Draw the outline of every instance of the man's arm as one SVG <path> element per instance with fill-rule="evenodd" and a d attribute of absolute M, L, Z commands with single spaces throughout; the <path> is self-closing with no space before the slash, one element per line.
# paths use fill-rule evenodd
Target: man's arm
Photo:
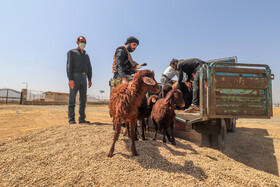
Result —
<path fill-rule="evenodd" d="M 73 62 L 74 64 L 73 59 L 73 55 L 71 51 L 70 50 L 67 54 L 67 66 L 66 71 L 67 69 L 67 74 L 69 81 L 69 83 L 68 83 L 71 89 L 73 89 L 75 85 L 74 81 L 73 72 L 73 64 L 74 66 Z"/>
<path fill-rule="evenodd" d="M 183 74 L 182 82 L 187 82 L 188 78 L 188 76 L 184 71 Z M 179 73 L 180 72 L 176 71 L 176 74 L 179 80 L 179 75 L 178 77 Z"/>
<path fill-rule="evenodd" d="M 87 74 L 88 80 L 88 88 L 90 88 L 92 84 L 92 68 L 89 56 L 88 57 L 88 68 L 87 66 L 88 70 Z"/>
<path fill-rule="evenodd" d="M 118 49 L 116 52 L 116 64 L 119 76 L 122 78 L 123 83 L 128 83 L 127 78 L 126 78 L 124 70 L 125 70 L 124 65 L 125 60 L 127 56 L 127 53 L 122 49 Z"/>
<path fill-rule="evenodd" d="M 125 74 L 124 69 L 125 71 L 124 64 L 125 58 L 127 54 L 126 53 L 123 49 L 118 49 L 116 52 L 116 62 L 118 73 L 121 78 L 125 77 Z"/>
<path fill-rule="evenodd" d="M 182 65 L 183 64 L 179 62 L 177 65 L 178 77 L 178 83 L 182 82 L 183 76 Z"/>
<path fill-rule="evenodd" d="M 67 54 L 67 65 L 66 69 L 67 71 L 67 75 L 69 80 L 73 80 L 73 55 L 71 51 L 70 50 Z"/>

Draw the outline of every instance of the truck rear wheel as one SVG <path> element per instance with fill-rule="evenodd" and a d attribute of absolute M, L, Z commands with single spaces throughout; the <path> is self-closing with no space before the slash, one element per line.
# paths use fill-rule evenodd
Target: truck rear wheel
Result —
<path fill-rule="evenodd" d="M 224 150 L 226 145 L 226 141 L 227 129 L 226 123 L 224 119 L 218 119 L 220 120 L 216 120 L 220 123 L 217 125 L 220 125 L 220 134 L 216 135 L 211 135 L 211 147 L 215 149 L 222 150 Z"/>
<path fill-rule="evenodd" d="M 230 118 L 226 118 L 225 121 L 226 121 L 227 129 L 228 132 L 235 132 L 236 130 L 236 119 L 235 118 L 231 119 Z"/>
<path fill-rule="evenodd" d="M 201 134 L 201 145 L 199 146 L 204 147 L 210 147 L 211 149 L 211 135 L 210 134 L 202 133 Z"/>
<path fill-rule="evenodd" d="M 223 151 L 225 149 L 226 143 L 227 128 L 226 121 L 223 119 L 217 119 L 217 124 L 219 131 L 217 134 L 211 134 L 205 133 L 203 132 L 201 136 L 201 146 L 204 147 L 208 147 Z"/>

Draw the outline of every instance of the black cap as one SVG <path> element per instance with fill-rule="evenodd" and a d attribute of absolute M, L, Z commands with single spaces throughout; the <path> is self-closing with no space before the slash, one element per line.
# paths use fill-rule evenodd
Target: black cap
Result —
<path fill-rule="evenodd" d="M 137 43 L 138 46 L 139 44 L 139 40 L 132 36 L 131 35 L 128 39 L 127 37 L 127 42 L 126 40 L 125 45 L 127 45 L 129 43 L 133 43 L 133 42 Z"/>

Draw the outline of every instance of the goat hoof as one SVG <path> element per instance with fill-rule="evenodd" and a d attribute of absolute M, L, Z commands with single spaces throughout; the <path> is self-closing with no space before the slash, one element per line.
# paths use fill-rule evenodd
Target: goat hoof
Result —
<path fill-rule="evenodd" d="M 148 140 L 149 139 L 143 138 L 141 139 L 144 141 Z"/>
<path fill-rule="evenodd" d="M 163 143 L 166 143 L 166 140 L 163 140 Z"/>
<path fill-rule="evenodd" d="M 136 151 L 135 153 L 134 151 L 133 156 L 139 156 L 139 155 Z"/>
<path fill-rule="evenodd" d="M 107 157 L 111 158 L 113 155 L 110 151 L 107 155 Z"/>
<path fill-rule="evenodd" d="M 153 141 L 156 141 L 156 138 L 153 138 Z"/>
<path fill-rule="evenodd" d="M 172 145 L 176 145 L 176 144 L 175 140 L 173 143 L 172 141 Z"/>

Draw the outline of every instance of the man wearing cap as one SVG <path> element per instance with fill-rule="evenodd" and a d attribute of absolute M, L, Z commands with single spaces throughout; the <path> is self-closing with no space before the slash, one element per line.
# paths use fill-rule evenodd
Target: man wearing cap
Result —
<path fill-rule="evenodd" d="M 134 51 L 137 47 L 139 44 L 139 40 L 132 36 L 126 39 L 128 40 L 125 42 L 125 46 L 121 46 L 117 48 L 114 54 L 113 59 L 113 70 L 114 76 L 110 83 L 111 87 L 111 91 L 116 86 L 122 83 L 124 84 L 128 84 L 128 82 L 132 80 L 132 74 L 134 74 L 139 67 L 143 65 L 147 65 L 145 63 L 140 65 L 134 61 L 133 60 L 130 53 Z"/>
<path fill-rule="evenodd" d="M 78 48 L 73 49 L 67 52 L 67 74 L 69 81 L 69 87 L 70 91 L 69 95 L 68 112 L 69 124 L 76 124 L 75 119 L 75 111 L 76 95 L 79 90 L 79 103 L 80 101 L 79 108 L 79 123 L 82 123 L 87 124 L 91 122 L 85 120 L 86 117 L 85 112 L 87 92 L 87 87 L 90 88 L 92 84 L 91 80 L 92 78 L 92 68 L 90 60 L 88 55 L 84 49 L 86 45 L 86 40 L 84 36 L 79 36 L 76 42 L 78 44 Z M 87 78 L 88 80 L 88 85 L 87 82 Z"/>

